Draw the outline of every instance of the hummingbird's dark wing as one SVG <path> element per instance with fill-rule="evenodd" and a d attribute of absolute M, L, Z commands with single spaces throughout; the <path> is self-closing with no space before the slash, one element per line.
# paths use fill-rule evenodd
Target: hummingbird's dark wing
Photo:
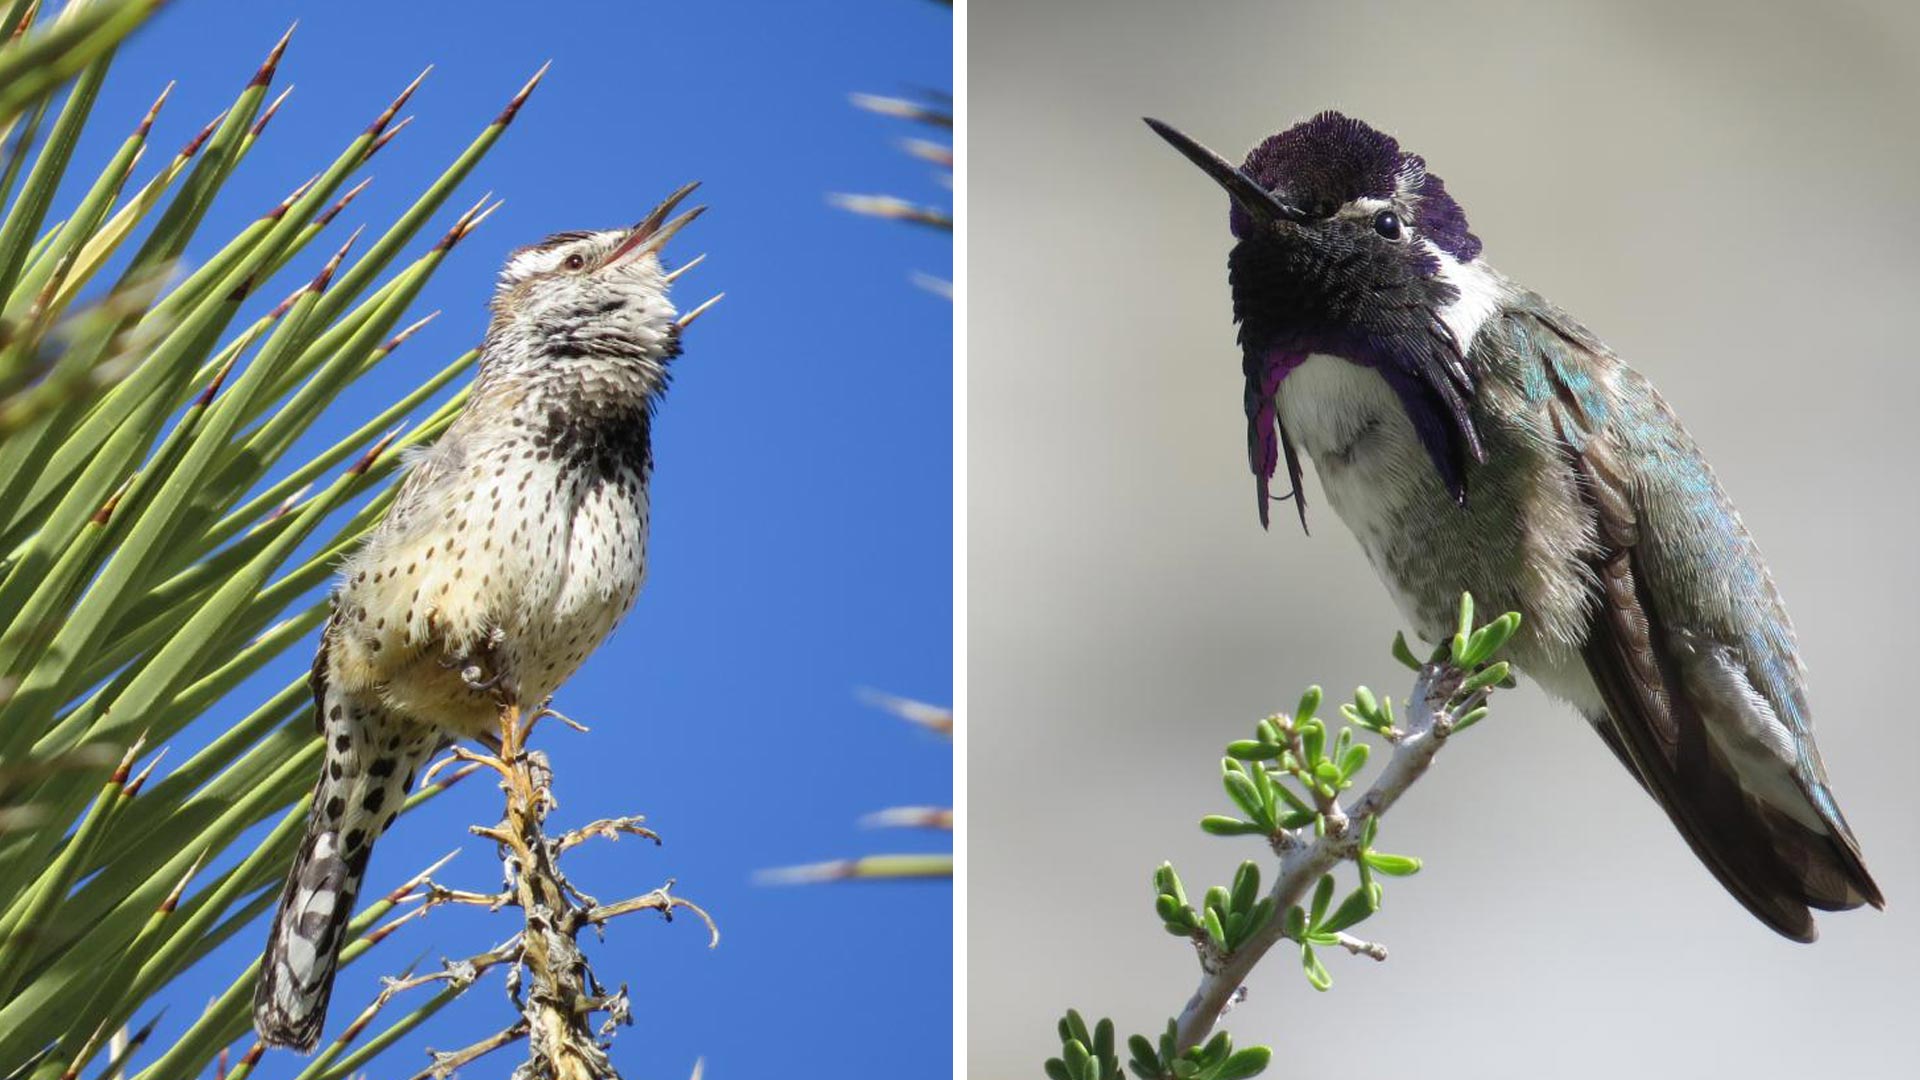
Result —
<path fill-rule="evenodd" d="M 1595 725 L 1667 813 L 1703 863 L 1754 914 L 1786 937 L 1809 942 L 1817 933 L 1808 908 L 1836 910 L 1883 902 L 1829 789 L 1811 731 L 1803 675 L 1789 620 L 1757 549 L 1690 437 L 1652 387 L 1568 317 L 1540 303 L 1507 313 L 1480 334 L 1535 353 L 1536 383 L 1560 446 L 1579 478 L 1598 541 L 1592 557 L 1597 608 L 1585 647 L 1585 661 L 1608 712 Z"/>

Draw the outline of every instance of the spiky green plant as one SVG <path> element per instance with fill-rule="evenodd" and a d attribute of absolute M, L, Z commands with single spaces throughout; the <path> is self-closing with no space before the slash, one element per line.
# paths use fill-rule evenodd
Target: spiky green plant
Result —
<path fill-rule="evenodd" d="M 324 602 L 286 610 L 326 580 L 335 561 L 385 508 L 401 451 L 433 439 L 453 417 L 461 396 L 429 409 L 428 402 L 472 365 L 478 351 L 463 353 L 332 447 L 300 460 L 289 451 L 346 387 L 381 364 L 415 327 L 397 330 L 425 282 L 490 209 L 482 199 L 418 253 L 405 254 L 515 117 L 537 74 L 390 226 L 300 258 L 360 189 L 355 176 L 404 124 L 394 121 L 418 80 L 330 155 L 316 155 L 319 175 L 230 237 L 202 236 L 205 214 L 262 138 L 279 100 L 268 103 L 283 37 L 217 120 L 136 184 L 159 101 L 105 162 L 76 163 L 73 152 L 119 44 L 158 6 L 157 0 L 73 0 L 51 14 L 36 0 L 0 0 L 6 39 L 0 50 L 0 220 L 0 1078 L 125 1074 L 155 1080 L 195 1076 L 247 1030 L 253 966 L 233 971 L 229 989 L 165 1046 L 115 1036 L 148 1018 L 152 997 L 268 907 L 297 838 L 321 748 L 309 719 L 305 679 L 295 679 L 159 774 L 158 751 L 323 620 Z M 444 993 L 367 1039 L 303 1075 L 334 1078 L 447 1002 Z M 409 890 L 406 884 L 360 911 L 343 959 L 350 964 L 391 930 L 375 926 Z M 285 301 L 251 321 L 238 321 L 249 297 L 288 294 Z M 55 205 L 69 176 L 87 179 L 73 205 Z M 414 793 L 409 808 L 442 791 L 458 774 Z M 267 837 L 251 850 L 235 841 L 271 821 Z M 402 435 L 396 425 L 426 410 Z"/>
<path fill-rule="evenodd" d="M 952 854 L 877 854 L 782 868 L 763 872 L 760 879 L 771 884 L 794 884 L 863 879 L 952 878 L 954 862 Z M 950 709 L 868 690 L 865 695 L 869 702 L 929 731 L 950 739 L 955 719 Z M 951 807 L 911 806 L 882 809 L 864 819 L 869 826 L 927 828 L 951 832 L 954 824 Z"/>
<path fill-rule="evenodd" d="M 952 878 L 954 861 L 950 854 L 877 854 L 766 871 L 762 879 L 783 884 L 857 879 Z M 924 90 L 917 99 L 865 94 L 852 94 L 852 104 L 864 110 L 950 134 L 953 128 L 952 99 L 940 91 Z M 829 196 L 834 205 L 858 214 L 928 227 L 950 234 L 954 227 L 951 211 L 884 194 L 841 194 Z M 868 700 L 906 720 L 951 738 L 954 721 L 951 709 L 869 691 Z M 887 827 L 911 827 L 953 830 L 952 807 L 916 806 L 890 808 L 867 815 L 866 824 Z M 914 136 L 899 141 L 904 153 L 937 166 L 941 185 L 950 188 L 955 157 L 949 141 Z M 947 278 L 915 272 L 915 283 L 950 300 L 953 286 Z"/>
<path fill-rule="evenodd" d="M 889 194 L 858 194 L 838 193 L 829 197 L 834 204 L 853 213 L 922 226 L 951 234 L 954 227 L 952 211 Z M 922 91 L 919 99 L 861 93 L 851 96 L 856 107 L 885 116 L 900 119 L 950 135 L 954 124 L 950 97 L 938 91 Z M 955 155 L 949 141 L 916 136 L 901 139 L 899 145 L 903 152 L 936 166 L 941 185 L 950 188 Z M 952 293 L 951 282 L 947 278 L 916 272 L 914 282 L 950 300 Z"/>

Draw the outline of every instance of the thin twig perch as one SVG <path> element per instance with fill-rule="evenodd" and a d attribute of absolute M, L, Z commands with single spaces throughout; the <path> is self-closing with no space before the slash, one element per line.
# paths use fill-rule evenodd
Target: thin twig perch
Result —
<path fill-rule="evenodd" d="M 1464 673 L 1443 661 L 1427 663 L 1420 668 L 1409 699 L 1405 726 L 1393 735 L 1393 752 L 1375 780 L 1351 808 L 1340 807 L 1336 798 L 1325 809 L 1326 828 L 1321 836 L 1300 829 L 1286 834 L 1296 841 L 1280 846 L 1281 869 L 1268 895 L 1281 913 L 1301 903 L 1322 876 L 1357 855 L 1366 820 L 1384 814 L 1426 771 L 1458 720 L 1485 701 L 1484 690 L 1455 702 Z M 1182 1050 L 1203 1044 L 1256 965 L 1272 947 L 1288 937 L 1282 920 L 1276 919 L 1215 964 L 1204 964 L 1200 986 L 1177 1019 L 1176 1043 Z M 1384 960 L 1385 948 L 1343 934 L 1341 945 L 1356 954 Z"/>

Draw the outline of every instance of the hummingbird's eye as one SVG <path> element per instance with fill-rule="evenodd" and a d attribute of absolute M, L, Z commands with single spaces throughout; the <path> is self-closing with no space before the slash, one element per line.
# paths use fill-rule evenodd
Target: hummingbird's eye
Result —
<path fill-rule="evenodd" d="M 1400 240 L 1403 235 L 1403 225 L 1397 214 L 1391 210 L 1382 210 L 1376 214 L 1373 220 L 1373 226 L 1377 233 L 1388 240 Z"/>
<path fill-rule="evenodd" d="M 568 256 L 563 263 L 564 268 L 569 271 L 578 271 L 584 268 L 586 261 L 585 257 L 581 254 L 576 252 Z"/>

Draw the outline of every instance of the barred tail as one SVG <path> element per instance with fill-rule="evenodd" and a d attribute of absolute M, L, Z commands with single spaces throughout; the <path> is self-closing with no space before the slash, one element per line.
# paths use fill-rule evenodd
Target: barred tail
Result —
<path fill-rule="evenodd" d="M 434 750 L 436 739 L 405 726 L 379 709 L 327 694 L 321 686 L 322 729 L 327 741 L 325 766 L 315 791 L 305 834 L 274 916 L 254 1000 L 254 1027 L 265 1042 L 309 1050 L 317 1043 L 325 1017 L 344 937 L 374 841 L 394 819 L 419 767 Z"/>

